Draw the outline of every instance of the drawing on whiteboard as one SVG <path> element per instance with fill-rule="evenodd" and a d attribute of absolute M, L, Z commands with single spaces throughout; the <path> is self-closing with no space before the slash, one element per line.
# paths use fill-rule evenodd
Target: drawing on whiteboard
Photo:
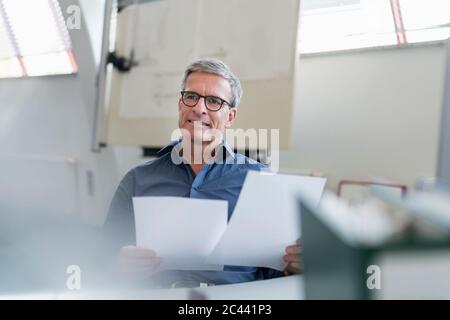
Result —
<path fill-rule="evenodd" d="M 121 116 L 130 118 L 163 117 L 177 117 L 178 113 L 178 106 L 177 104 L 179 92 L 172 89 L 180 87 L 180 77 L 178 73 L 156 73 L 152 72 L 152 67 L 146 67 L 135 68 L 127 77 L 127 81 L 123 82 L 122 93 L 127 93 L 121 95 Z"/>

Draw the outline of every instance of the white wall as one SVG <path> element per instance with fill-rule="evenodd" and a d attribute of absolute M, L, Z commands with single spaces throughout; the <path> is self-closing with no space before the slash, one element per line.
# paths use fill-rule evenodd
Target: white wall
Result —
<path fill-rule="evenodd" d="M 105 8 L 105 0 L 79 0 L 83 13 L 86 25 L 88 29 L 92 47 L 93 49 L 96 66 L 98 66 L 100 62 L 102 40 L 103 26 L 104 21 L 103 16 Z"/>
<path fill-rule="evenodd" d="M 440 145 L 438 167 L 438 177 L 449 185 L 450 185 L 450 38 L 447 42 L 447 49 L 446 58 L 447 62 L 446 69 L 446 78 L 444 84 L 445 91 L 444 96 L 443 110 L 442 111 L 441 122 Z"/>
<path fill-rule="evenodd" d="M 76 200 L 77 206 L 73 214 L 79 215 L 82 220 L 96 225 L 103 222 L 110 199 L 119 179 L 115 156 L 112 148 L 103 149 L 101 153 L 91 153 L 95 96 L 95 61 L 89 34 L 84 20 L 81 29 L 71 31 L 72 42 L 80 72 L 76 75 L 53 76 L 18 79 L 0 79 L 0 206 L 15 203 L 19 206 L 30 198 L 40 203 L 33 202 L 33 210 L 48 212 L 67 206 L 67 198 L 58 197 L 57 175 L 62 171 L 73 170 L 75 177 L 67 182 L 72 185 L 67 190 L 76 190 L 71 199 Z M 78 3 L 72 0 L 65 0 L 60 2 L 64 13 L 69 5 Z M 96 8 L 97 18 L 101 20 L 103 12 L 97 4 L 91 4 Z M 61 170 L 67 160 L 73 160 L 73 164 Z M 36 199 L 34 193 L 42 194 L 42 199 Z M 85 2 L 83 9 L 89 9 L 89 4 Z M 17 190 L 16 194 L 11 188 L 11 183 Z"/>
<path fill-rule="evenodd" d="M 281 167 L 288 171 L 303 171 L 314 170 L 322 172 L 329 178 L 329 187 L 334 188 L 339 180 L 345 178 L 359 179 L 374 176 L 379 176 L 397 180 L 411 185 L 418 176 L 435 176 L 438 150 L 438 141 L 443 87 L 445 50 L 443 45 L 425 45 L 415 47 L 349 52 L 345 53 L 302 57 L 300 66 L 299 105 L 295 106 L 292 150 L 281 152 L 280 159 Z"/>
<path fill-rule="evenodd" d="M 14 156 L 21 159 L 30 159 L 23 164 L 28 167 L 35 165 L 31 158 L 49 158 L 74 159 L 76 163 L 76 170 L 77 178 L 73 182 L 78 192 L 74 196 L 79 202 L 79 211 L 74 214 L 80 214 L 82 219 L 90 223 L 101 223 L 105 212 L 105 205 L 111 195 L 112 188 L 117 182 L 115 161 L 112 151 L 108 149 L 99 154 L 90 152 L 91 134 L 92 130 L 89 120 L 89 111 L 80 96 L 78 76 L 57 76 L 21 79 L 0 79 L 0 158 L 7 156 Z M 48 175 L 38 172 L 32 172 L 25 175 L 16 175 L 16 180 L 22 182 L 25 191 L 27 184 L 36 179 L 40 179 L 43 188 L 56 179 L 52 174 L 52 164 L 50 161 L 47 167 Z M 65 203 L 57 203 L 63 200 L 56 195 L 43 199 L 39 207 L 34 208 L 39 211 L 50 210 L 55 207 L 62 207 Z M 94 184 L 94 194 L 88 190 L 88 171 L 93 172 Z M 0 178 L 8 175 L 10 168 L 4 160 L 0 169 Z M 22 193 L 17 200 L 26 201 L 30 194 Z M 36 161 L 36 169 L 40 167 Z M 55 164 L 55 174 L 58 169 Z M 27 172 L 25 166 L 22 172 Z M 20 172 L 20 168 L 15 169 Z"/>

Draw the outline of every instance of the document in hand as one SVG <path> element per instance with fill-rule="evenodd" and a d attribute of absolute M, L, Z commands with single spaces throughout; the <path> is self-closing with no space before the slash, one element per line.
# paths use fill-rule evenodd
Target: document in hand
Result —
<path fill-rule="evenodd" d="M 300 215 L 297 201 L 299 195 L 306 196 L 314 203 L 318 205 L 326 182 L 326 178 L 311 177 L 279 174 L 275 175 L 263 174 L 249 170 L 231 219 L 225 232 L 216 247 L 207 259 L 207 263 L 216 264 L 268 267 L 282 271 L 287 264 L 282 260 L 286 246 L 294 244 L 300 236 Z"/>
<path fill-rule="evenodd" d="M 133 197 L 136 231 L 136 246 L 154 250 L 162 260 L 160 270 L 168 269 L 185 270 L 223 270 L 223 265 L 206 265 L 205 260 L 215 246 L 226 229 L 227 223 L 227 211 L 228 203 L 223 200 L 209 200 L 174 197 Z"/>

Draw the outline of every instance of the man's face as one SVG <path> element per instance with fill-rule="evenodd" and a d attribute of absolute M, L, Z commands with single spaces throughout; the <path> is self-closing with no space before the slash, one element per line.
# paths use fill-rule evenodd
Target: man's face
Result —
<path fill-rule="evenodd" d="M 225 129 L 231 127 L 236 117 L 237 112 L 236 108 L 230 108 L 225 102 L 219 111 L 211 111 L 207 109 L 203 98 L 202 97 L 194 107 L 185 106 L 180 96 L 178 103 L 179 107 L 179 128 L 187 130 L 190 135 L 192 140 L 205 142 L 205 132 L 211 129 L 219 131 L 224 135 Z M 231 103 L 232 95 L 230 85 L 226 79 L 218 75 L 200 72 L 194 72 L 189 75 L 186 82 L 186 86 L 184 90 L 194 92 L 204 96 L 215 96 Z M 197 126 L 194 131 L 194 125 Z"/>

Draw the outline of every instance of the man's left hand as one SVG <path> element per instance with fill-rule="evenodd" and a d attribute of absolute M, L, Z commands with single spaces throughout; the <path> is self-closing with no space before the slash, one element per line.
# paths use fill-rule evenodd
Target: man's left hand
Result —
<path fill-rule="evenodd" d="M 300 243 L 292 245 L 286 247 L 285 251 L 285 255 L 283 256 L 283 260 L 288 263 L 285 269 L 284 268 L 284 273 L 286 276 L 288 275 L 303 273 L 302 247 L 301 241 Z"/>

